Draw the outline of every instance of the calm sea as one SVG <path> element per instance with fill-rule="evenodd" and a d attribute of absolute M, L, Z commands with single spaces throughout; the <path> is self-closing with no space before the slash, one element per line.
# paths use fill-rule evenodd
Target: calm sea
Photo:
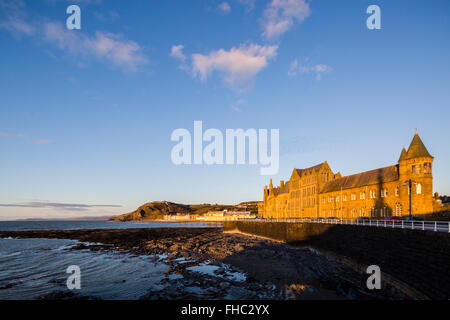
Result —
<path fill-rule="evenodd" d="M 88 250 L 67 250 L 80 242 L 74 240 L 52 239 L 16 239 L 0 238 L 0 300 L 19 299 L 35 299 L 55 291 L 68 291 L 66 284 L 69 274 L 65 273 L 69 265 L 78 265 L 81 270 L 81 290 L 77 290 L 76 294 L 104 299 L 137 299 L 144 295 L 150 290 L 161 290 L 164 286 L 161 281 L 165 277 L 169 267 L 160 258 L 151 256 L 138 256 L 117 252 L 92 251 Z M 205 223 L 155 223 L 151 222 L 141 223 L 129 222 L 121 223 L 105 221 L 0 221 L 0 230 L 66 229 L 83 229 L 92 228 L 113 229 L 117 228 L 196 227 L 206 227 L 212 225 Z"/>

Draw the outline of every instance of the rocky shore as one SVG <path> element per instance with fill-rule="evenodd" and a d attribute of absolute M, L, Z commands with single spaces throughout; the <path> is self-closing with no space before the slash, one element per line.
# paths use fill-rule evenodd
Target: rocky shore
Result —
<path fill-rule="evenodd" d="M 292 247 L 282 243 L 241 234 L 223 233 L 221 228 L 151 228 L 146 229 L 105 229 L 62 230 L 10 231 L 0 231 L 0 237 L 25 238 L 51 238 L 80 240 L 79 244 L 70 250 L 114 250 L 136 255 L 150 255 L 170 266 L 165 278 L 161 281 L 161 289 L 148 292 L 142 299 L 402 299 L 407 297 L 395 289 L 387 285 L 381 290 L 371 291 L 366 288 L 367 275 L 358 272 L 343 264 L 330 260 L 308 248 Z"/>

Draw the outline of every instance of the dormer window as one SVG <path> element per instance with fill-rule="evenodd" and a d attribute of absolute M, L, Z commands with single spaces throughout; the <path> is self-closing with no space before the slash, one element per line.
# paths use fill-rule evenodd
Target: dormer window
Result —
<path fill-rule="evenodd" d="M 420 170 L 421 168 L 420 164 L 416 165 L 413 165 L 412 168 L 412 173 L 415 174 L 420 174 Z"/>
<path fill-rule="evenodd" d="M 427 162 L 425 163 L 424 164 L 424 173 L 431 173 L 431 163 Z"/>

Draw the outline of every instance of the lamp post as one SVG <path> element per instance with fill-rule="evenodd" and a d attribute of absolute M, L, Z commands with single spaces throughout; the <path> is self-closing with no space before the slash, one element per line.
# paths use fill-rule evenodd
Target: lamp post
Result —
<path fill-rule="evenodd" d="M 409 197 L 409 214 L 410 220 L 412 217 L 412 186 L 413 182 L 415 184 L 417 183 L 411 179 L 408 180 L 403 183 L 404 186 L 408 185 L 405 183 L 408 183 Z"/>

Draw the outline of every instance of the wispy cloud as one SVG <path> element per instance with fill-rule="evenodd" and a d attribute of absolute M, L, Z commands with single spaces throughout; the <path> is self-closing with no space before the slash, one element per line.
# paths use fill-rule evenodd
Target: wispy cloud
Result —
<path fill-rule="evenodd" d="M 49 208 L 61 210 L 76 211 L 86 211 L 90 209 L 96 208 L 109 207 L 122 207 L 121 205 L 107 204 L 98 205 L 94 205 L 75 203 L 69 203 L 47 202 L 41 202 L 36 202 L 17 203 L 9 204 L 0 204 L 0 207 L 12 207 L 35 208 Z"/>
<path fill-rule="evenodd" d="M 35 27 L 28 22 L 28 17 L 25 8 L 26 6 L 24 2 L 20 0 L 15 1 L 5 0 L 0 0 L 0 10 L 2 13 L 0 16 L 0 28 L 5 29 L 17 35 L 25 35 L 29 36 L 35 33 Z"/>
<path fill-rule="evenodd" d="M 263 37 L 267 39 L 274 39 L 285 33 L 287 31 L 293 26 L 296 21 L 301 22 L 305 20 L 311 13 L 311 10 L 309 4 L 306 0 L 272 0 L 267 6 L 264 12 L 262 20 L 263 28 L 264 28 Z"/>
<path fill-rule="evenodd" d="M 295 59 L 290 65 L 288 72 L 288 76 L 293 77 L 297 75 L 299 73 L 308 74 L 306 73 L 311 73 L 315 74 L 316 81 L 320 81 L 323 74 L 331 72 L 333 69 L 332 67 L 324 64 L 308 65 L 299 65 L 299 63 L 297 59 Z M 305 64 L 308 60 L 309 59 L 305 59 Z"/>
<path fill-rule="evenodd" d="M 134 41 L 124 39 L 121 35 L 96 31 L 94 36 L 89 36 L 82 33 L 67 30 L 60 22 L 49 22 L 44 25 L 44 39 L 51 44 L 56 46 L 61 50 L 66 51 L 74 55 L 81 56 L 91 55 L 101 59 L 105 59 L 113 64 L 135 72 L 138 67 L 148 62 L 147 58 L 143 55 L 140 46 Z"/>
<path fill-rule="evenodd" d="M 246 10 L 249 11 L 253 10 L 255 6 L 255 1 L 257 0 L 237 0 L 238 3 L 244 6 L 245 6 Z"/>
<path fill-rule="evenodd" d="M 192 71 L 195 77 L 197 77 L 202 81 L 206 81 L 209 76 L 215 71 L 219 72 L 226 84 L 232 87 L 239 87 L 245 84 L 264 68 L 268 65 L 268 61 L 277 55 L 278 46 L 263 46 L 255 44 L 246 44 L 238 47 L 234 47 L 229 50 L 221 49 L 213 51 L 206 55 L 198 53 L 192 55 Z"/>
<path fill-rule="evenodd" d="M 106 60 L 111 64 L 130 71 L 135 71 L 141 66 L 148 62 L 139 44 L 131 40 L 125 39 L 122 35 L 100 31 L 96 31 L 93 35 L 89 35 L 83 31 L 71 30 L 67 30 L 61 22 L 57 21 L 50 21 L 44 17 L 38 17 L 33 19 L 25 19 L 27 16 L 26 7 L 24 3 L 20 1 L 17 2 L 1 0 L 0 5 L 4 10 L 0 18 L 0 27 L 16 34 L 20 34 L 33 37 L 42 42 L 43 41 L 60 50 L 78 58 L 86 58 L 93 57 L 99 60 Z"/>
<path fill-rule="evenodd" d="M 223 13 L 227 14 L 231 12 L 231 7 L 228 2 L 223 2 L 218 5 L 218 9 Z"/>
<path fill-rule="evenodd" d="M 236 112 L 241 112 L 241 106 L 247 104 L 247 101 L 243 99 L 238 99 L 238 100 L 234 102 L 231 106 L 232 110 Z"/>
<path fill-rule="evenodd" d="M 21 133 L 17 134 L 5 132 L 0 132 L 0 137 L 3 138 L 23 138 L 31 141 L 36 144 L 47 144 L 52 142 L 49 140 L 43 139 L 39 139 L 29 138 L 25 135 Z"/>
<path fill-rule="evenodd" d="M 42 139 L 36 139 L 33 141 L 37 144 L 49 144 L 51 141 L 50 140 Z"/>
<path fill-rule="evenodd" d="M 186 60 L 186 57 L 184 53 L 183 52 L 184 46 L 182 45 L 173 45 L 171 49 L 171 51 L 170 56 L 174 58 L 183 62 Z"/>

